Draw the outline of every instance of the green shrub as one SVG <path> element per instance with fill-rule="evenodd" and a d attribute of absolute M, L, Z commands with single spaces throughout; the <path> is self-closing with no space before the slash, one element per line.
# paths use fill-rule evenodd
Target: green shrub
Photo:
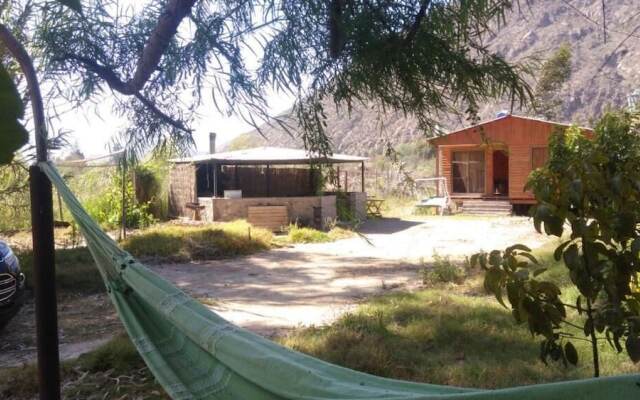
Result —
<path fill-rule="evenodd" d="M 117 173 L 112 173 L 110 186 L 100 196 L 94 197 L 84 203 L 84 207 L 91 217 L 103 226 L 112 229 L 121 225 L 122 217 L 122 175 Z M 150 211 L 150 202 L 137 203 L 132 181 L 127 180 L 125 187 L 126 215 L 126 225 L 130 228 L 143 228 L 151 225 L 155 220 Z"/>
<path fill-rule="evenodd" d="M 448 283 L 462 283 L 466 276 L 465 270 L 451 262 L 448 256 L 443 257 L 437 254 L 433 254 L 434 261 L 432 266 L 423 268 L 421 273 L 423 282 L 425 284 Z"/>
<path fill-rule="evenodd" d="M 171 225 L 158 226 L 129 237 L 123 243 L 123 248 L 136 257 L 175 262 L 224 258 L 240 255 L 245 255 L 270 248 L 272 237 L 272 233 L 264 229 L 253 227 L 244 220 L 239 220 L 231 222 L 198 227 Z"/>

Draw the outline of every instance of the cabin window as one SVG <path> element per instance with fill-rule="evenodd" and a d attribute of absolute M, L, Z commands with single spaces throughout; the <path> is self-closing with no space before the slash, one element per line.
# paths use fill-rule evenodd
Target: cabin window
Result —
<path fill-rule="evenodd" d="M 535 147 L 531 149 L 532 170 L 534 170 L 544 166 L 548 160 L 549 156 L 547 147 Z"/>
<path fill-rule="evenodd" d="M 452 184 L 454 193 L 484 193 L 485 162 L 484 151 L 454 151 L 452 155 Z"/>

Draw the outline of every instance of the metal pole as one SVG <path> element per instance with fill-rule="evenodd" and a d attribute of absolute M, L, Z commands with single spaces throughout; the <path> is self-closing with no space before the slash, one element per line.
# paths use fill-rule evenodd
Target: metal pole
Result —
<path fill-rule="evenodd" d="M 38 166 L 34 165 L 29 168 L 30 176 L 30 191 L 34 265 L 33 272 L 33 283 L 35 295 L 36 327 L 37 335 L 38 375 L 41 400 L 60 400 L 60 383 L 57 314 L 57 301 L 55 281 L 55 266 L 54 259 L 55 255 L 54 242 L 52 191 L 51 182 Z"/>

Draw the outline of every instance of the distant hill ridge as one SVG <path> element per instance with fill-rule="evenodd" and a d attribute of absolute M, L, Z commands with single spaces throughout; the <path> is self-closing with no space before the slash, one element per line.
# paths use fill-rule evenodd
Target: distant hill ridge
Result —
<path fill-rule="evenodd" d="M 509 14 L 505 25 L 487 40 L 489 47 L 511 61 L 519 61 L 534 57 L 541 59 L 548 58 L 563 42 L 571 45 L 573 66 L 571 79 L 563 86 L 564 100 L 563 111 L 558 121 L 586 125 L 603 113 L 608 106 L 618 107 L 626 105 L 628 95 L 640 86 L 640 3 L 636 0 L 607 0 L 606 9 L 608 30 L 605 44 L 602 28 L 598 23 L 602 20 L 602 5 L 600 0 L 530 0 L 528 5 L 523 3 Z M 355 106 L 350 115 L 345 111 L 338 112 L 330 101 L 325 106 L 328 118 L 327 131 L 332 141 L 334 151 L 348 154 L 369 155 L 382 154 L 387 140 L 394 144 L 408 143 L 424 138 L 424 132 L 418 129 L 415 118 L 407 117 L 399 111 L 380 116 L 372 107 Z M 267 140 L 255 131 L 244 133 L 229 143 L 228 148 L 233 149 L 264 145 L 294 147 L 302 147 L 300 138 L 290 136 L 279 127 L 266 126 L 262 128 Z M 492 119 L 500 109 L 509 109 L 509 103 L 497 101 L 486 105 L 480 111 L 481 119 Z M 457 117 L 445 117 L 440 120 L 445 130 L 453 130 L 463 126 L 465 121 Z M 517 114 L 528 115 L 527 110 L 513 110 Z M 380 121 L 384 129 L 380 131 Z"/>

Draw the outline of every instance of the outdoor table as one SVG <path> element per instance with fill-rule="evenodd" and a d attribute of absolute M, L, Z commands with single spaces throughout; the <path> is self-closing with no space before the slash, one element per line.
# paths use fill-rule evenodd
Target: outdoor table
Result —
<path fill-rule="evenodd" d="M 381 208 L 384 203 L 384 199 L 368 198 L 367 201 L 367 215 L 375 217 L 382 217 Z"/>

